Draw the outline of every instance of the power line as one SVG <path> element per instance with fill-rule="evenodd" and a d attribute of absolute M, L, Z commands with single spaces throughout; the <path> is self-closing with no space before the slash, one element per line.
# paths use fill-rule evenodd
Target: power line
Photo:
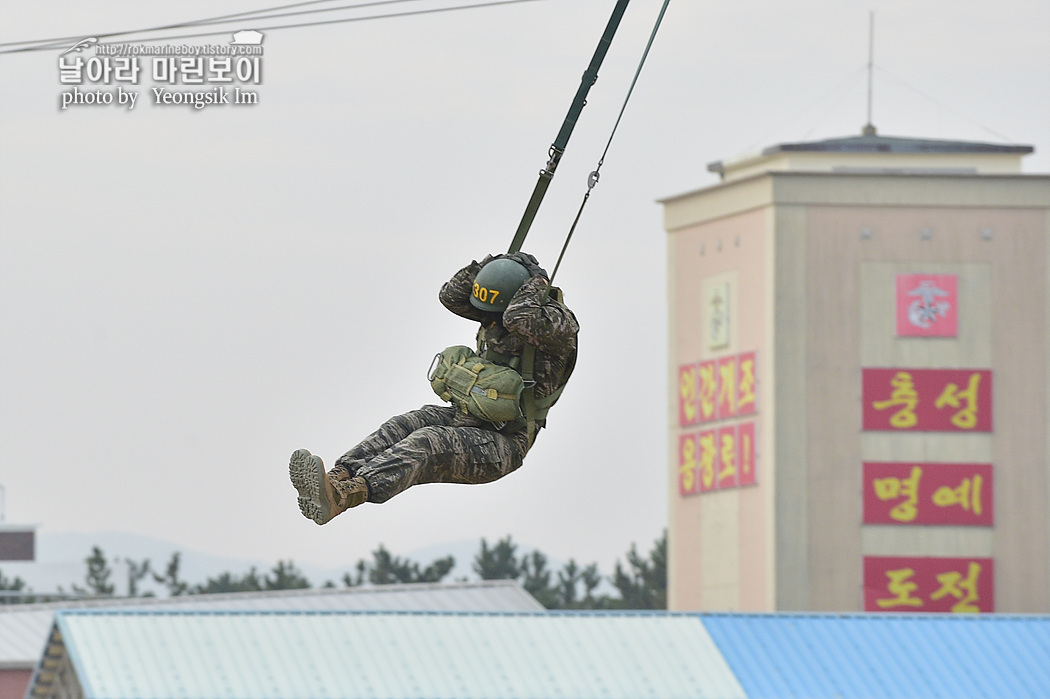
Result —
<path fill-rule="evenodd" d="M 96 38 L 107 38 L 124 35 L 142 33 L 194 26 L 230 22 L 236 19 L 252 19 L 252 15 L 304 6 L 336 1 L 334 0 L 307 0 L 300 2 L 238 13 L 217 16 L 215 17 L 126 31 L 90 34 Z M 40 48 L 47 48 L 46 44 L 71 41 L 83 38 L 85 34 L 74 35 L 47 39 L 25 41 L 5 42 L 0 43 L 0 47 L 5 47 L 23 44 L 33 44 Z M 370 6 L 414 1 L 416 0 L 382 0 L 377 2 L 367 2 L 335 8 L 327 8 L 319 11 L 331 11 L 343 9 L 356 9 Z"/>
<path fill-rule="evenodd" d="M 344 18 L 312 22 L 304 22 L 279 25 L 253 26 L 254 29 L 270 31 L 293 28 L 319 26 L 334 24 L 433 14 L 452 11 L 468 10 L 538 1 L 539 0 L 498 0 L 491 2 L 434 8 L 395 13 Z M 0 50 L 0 55 L 66 48 L 67 44 L 59 42 L 83 38 L 82 35 L 60 39 L 47 39 L 36 45 Z M 144 43 L 206 37 L 229 34 L 229 29 L 218 31 L 134 39 L 129 41 Z M 239 19 L 239 21 L 265 19 L 257 17 L 239 17 L 226 20 L 206 20 L 169 25 L 164 28 L 175 28 L 227 23 Z M 414 0 L 385 0 L 381 2 L 365 3 L 344 7 L 275 15 L 269 19 L 286 16 L 344 9 L 355 9 L 359 7 L 397 2 L 405 2 Z M 149 32 L 159 29 L 150 29 L 98 34 L 94 36 L 109 38 Z M 254 14 L 280 8 L 272 8 L 244 14 Z M 17 44 L 30 42 L 11 42 Z"/>
<path fill-rule="evenodd" d="M 780 121 L 778 125 L 757 139 L 743 150 L 749 151 L 766 142 L 772 134 L 779 132 L 813 110 L 818 108 L 825 102 L 833 97 L 837 99 L 840 93 L 844 92 L 846 88 L 856 84 L 858 76 L 864 72 L 867 67 L 857 67 L 851 71 L 838 83 L 830 90 L 817 99 L 808 102 L 806 106 L 796 112 L 790 117 Z"/>
<path fill-rule="evenodd" d="M 1015 140 L 984 125 L 964 115 L 948 106 L 914 86 L 890 73 L 880 66 L 875 66 L 879 71 L 900 85 L 914 92 L 920 96 L 928 100 L 940 108 L 945 110 L 952 114 L 973 124 L 992 135 L 1008 143 L 1016 143 Z"/>

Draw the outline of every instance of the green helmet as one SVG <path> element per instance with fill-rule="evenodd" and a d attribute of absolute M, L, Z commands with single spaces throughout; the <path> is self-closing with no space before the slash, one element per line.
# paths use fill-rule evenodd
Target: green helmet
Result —
<path fill-rule="evenodd" d="M 528 270 L 522 264 L 510 259 L 498 258 L 490 261 L 478 272 L 472 290 L 470 301 L 473 306 L 481 310 L 500 313 L 505 310 L 514 294 L 531 276 Z"/>

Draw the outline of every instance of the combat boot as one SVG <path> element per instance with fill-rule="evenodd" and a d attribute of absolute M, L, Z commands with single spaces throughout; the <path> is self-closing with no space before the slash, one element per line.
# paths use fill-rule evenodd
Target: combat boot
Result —
<path fill-rule="evenodd" d="M 344 465 L 337 464 L 327 472 L 329 479 L 343 481 L 350 480 L 354 477 L 351 471 Z"/>
<path fill-rule="evenodd" d="M 321 459 L 306 450 L 298 450 L 290 457 L 289 468 L 290 479 L 298 492 L 298 504 L 303 515 L 321 526 L 339 514 L 366 501 L 368 496 L 367 485 L 363 478 L 355 477 L 348 480 L 341 480 L 326 473 Z"/>

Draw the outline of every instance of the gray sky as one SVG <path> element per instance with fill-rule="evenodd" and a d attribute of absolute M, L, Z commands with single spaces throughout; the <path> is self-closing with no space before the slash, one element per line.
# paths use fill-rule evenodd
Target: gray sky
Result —
<path fill-rule="evenodd" d="M 461 265 L 507 246 L 612 8 L 610 0 L 547 0 L 479 10 L 267 32 L 257 106 L 153 106 L 148 74 L 138 80 L 138 105 L 59 108 L 58 51 L 0 55 L 0 479 L 6 492 L 6 523 L 38 523 L 44 532 L 128 530 L 212 554 L 348 568 L 382 543 L 397 555 L 447 542 L 506 536 L 558 558 L 598 563 L 606 574 L 634 541 L 645 552 L 667 523 L 666 248 L 658 199 L 716 183 L 706 164 L 776 143 L 860 134 L 866 115 L 869 10 L 875 12 L 874 122 L 881 134 L 1035 145 L 1024 171 L 1050 172 L 1050 3 L 1043 1 L 839 0 L 673 0 L 557 280 L 582 323 L 578 371 L 522 470 L 492 485 L 416 487 L 381 506 L 366 505 L 320 528 L 300 516 L 287 475 L 287 456 L 302 446 L 331 462 L 391 415 L 436 401 L 424 376 L 434 353 L 451 344 L 471 344 L 475 327 L 440 307 L 436 290 Z M 624 98 L 661 1 L 633 0 L 525 246 L 551 269 Z M 0 4 L 0 42 L 108 32 L 265 8 L 264 2 L 16 1 Z M 224 36 L 170 43 L 224 44 Z"/>

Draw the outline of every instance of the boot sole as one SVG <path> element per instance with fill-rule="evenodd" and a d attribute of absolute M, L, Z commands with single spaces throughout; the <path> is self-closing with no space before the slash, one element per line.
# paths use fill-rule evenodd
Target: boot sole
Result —
<path fill-rule="evenodd" d="M 331 508 L 326 496 L 323 484 L 324 469 L 322 460 L 306 450 L 296 450 L 291 456 L 289 464 L 289 473 L 291 482 L 298 492 L 298 503 L 300 510 L 305 517 L 320 525 L 327 523 L 330 519 L 329 514 Z"/>

